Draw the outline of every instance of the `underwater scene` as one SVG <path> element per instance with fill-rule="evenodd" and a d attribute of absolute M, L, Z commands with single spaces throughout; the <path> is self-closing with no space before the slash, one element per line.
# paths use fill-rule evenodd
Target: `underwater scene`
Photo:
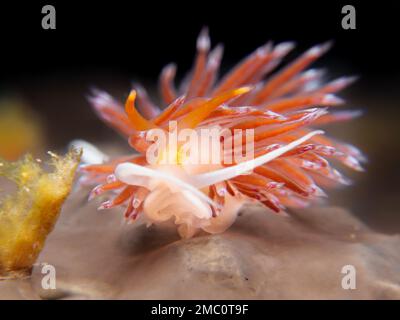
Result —
<path fill-rule="evenodd" d="M 118 1 L 114 3 L 29 3 L 22 12 L 13 6 L 0 11 L 19 13 L 1 21 L 0 126 L 0 300 L 157 300 L 146 309 L 148 315 L 187 318 L 190 313 L 247 316 L 252 307 L 243 300 L 400 300 L 400 146 L 399 139 L 400 77 L 399 52 L 395 38 L 400 26 L 395 16 L 400 7 L 395 1 L 379 4 L 379 13 L 373 4 L 300 2 L 291 4 L 263 2 L 235 3 L 151 3 Z M 217 305 L 190 307 L 170 301 L 235 300 Z"/>

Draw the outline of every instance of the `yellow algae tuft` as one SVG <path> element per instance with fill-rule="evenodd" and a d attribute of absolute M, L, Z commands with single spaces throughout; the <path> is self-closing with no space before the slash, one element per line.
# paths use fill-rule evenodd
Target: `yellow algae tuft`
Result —
<path fill-rule="evenodd" d="M 56 222 L 63 203 L 71 190 L 73 183 L 75 172 L 80 161 L 81 151 L 72 149 L 64 156 L 60 156 L 50 153 L 51 157 L 49 164 L 53 170 L 48 172 L 42 168 L 39 162 L 30 155 L 24 156 L 21 160 L 14 162 L 0 161 L 0 175 L 16 183 L 17 189 L 15 194 L 6 196 L 0 203 L 0 279 L 19 278 L 29 276 L 33 265 L 42 249 L 47 236 L 52 230 Z"/>

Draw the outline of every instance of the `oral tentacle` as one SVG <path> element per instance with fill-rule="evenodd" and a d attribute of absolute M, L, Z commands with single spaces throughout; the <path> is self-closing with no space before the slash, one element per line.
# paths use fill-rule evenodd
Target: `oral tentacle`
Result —
<path fill-rule="evenodd" d="M 323 134 L 323 131 L 319 130 L 307 134 L 301 138 L 290 143 L 286 145 L 257 158 L 215 171 L 195 176 L 191 178 L 192 183 L 198 188 L 202 188 L 210 185 L 227 180 L 239 175 L 243 174 L 276 158 L 280 156 L 286 152 L 294 148 L 303 143 L 315 135 L 319 134 Z"/>
<path fill-rule="evenodd" d="M 117 166 L 115 170 L 115 174 L 118 179 L 119 180 L 127 184 L 132 184 L 134 185 L 138 183 L 138 178 L 146 177 L 164 181 L 165 182 L 170 183 L 179 187 L 183 189 L 191 192 L 197 196 L 202 200 L 211 205 L 218 206 L 217 204 L 213 202 L 210 198 L 200 191 L 195 187 L 188 183 L 170 174 L 164 172 L 151 169 L 147 167 L 140 166 L 132 163 L 122 163 Z"/>

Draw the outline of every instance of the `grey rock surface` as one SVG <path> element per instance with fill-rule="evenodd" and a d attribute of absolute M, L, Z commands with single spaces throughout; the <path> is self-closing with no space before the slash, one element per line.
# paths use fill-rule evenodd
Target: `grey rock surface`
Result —
<path fill-rule="evenodd" d="M 49 237 L 30 280 L 0 283 L 0 299 L 28 298 L 59 299 L 311 299 L 400 299 L 400 237 L 379 234 L 369 229 L 344 209 L 331 207 L 317 207 L 291 213 L 288 217 L 276 215 L 259 207 L 246 207 L 232 227 L 223 234 L 215 235 L 201 234 L 195 238 L 184 240 L 179 238 L 173 225 L 152 226 L 148 228 L 139 222 L 132 225 L 123 224 L 120 209 L 98 212 L 95 203 L 87 205 L 75 195 L 68 202 L 54 231 Z M 42 290 L 41 285 L 42 277 L 40 263 L 48 263 L 56 267 L 56 290 Z M 342 268 L 346 265 L 354 265 L 356 272 L 356 290 L 346 290 L 342 288 Z"/>

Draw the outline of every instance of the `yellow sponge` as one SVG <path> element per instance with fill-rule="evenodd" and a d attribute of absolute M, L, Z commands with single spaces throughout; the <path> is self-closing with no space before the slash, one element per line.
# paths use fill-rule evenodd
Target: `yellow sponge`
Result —
<path fill-rule="evenodd" d="M 33 157 L 28 155 L 16 162 L 9 162 L 0 160 L 0 175 L 5 177 L 15 182 L 17 186 L 16 194 L 6 196 L 0 203 L 0 279 L 19 278 L 29 276 L 33 265 L 42 249 L 47 236 L 52 230 L 56 222 L 63 203 L 71 190 L 76 169 L 80 161 L 81 151 L 72 150 L 62 157 L 51 153 L 52 158 L 49 165 L 53 168 L 52 172 L 45 171 Z"/>

